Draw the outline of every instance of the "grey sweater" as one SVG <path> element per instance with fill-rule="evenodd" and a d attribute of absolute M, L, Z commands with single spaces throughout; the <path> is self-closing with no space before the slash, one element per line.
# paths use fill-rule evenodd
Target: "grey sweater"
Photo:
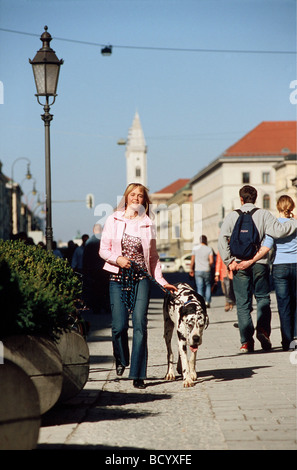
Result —
<path fill-rule="evenodd" d="M 290 219 L 282 224 L 268 211 L 264 209 L 258 209 L 252 216 L 255 224 L 259 232 L 261 243 L 267 234 L 274 238 L 279 238 L 293 234 L 297 227 L 297 219 Z M 231 256 L 230 250 L 228 242 L 232 233 L 235 223 L 239 216 L 236 211 L 231 211 L 224 220 L 221 228 L 218 243 L 218 249 L 224 263 L 228 266 L 233 260 L 241 261 Z M 246 203 L 239 208 L 244 212 L 250 211 L 256 207 L 253 203 Z M 267 263 L 268 258 L 267 256 L 258 261 L 260 263 Z"/>

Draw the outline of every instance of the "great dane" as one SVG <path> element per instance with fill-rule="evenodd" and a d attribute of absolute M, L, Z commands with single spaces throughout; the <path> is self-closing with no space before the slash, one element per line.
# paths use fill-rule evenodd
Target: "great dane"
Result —
<path fill-rule="evenodd" d="M 195 368 L 196 358 L 198 347 L 202 342 L 203 331 L 207 328 L 209 321 L 204 300 L 188 283 L 176 283 L 177 292 L 166 295 L 163 306 L 164 324 L 164 336 L 167 348 L 168 369 L 165 378 L 167 380 L 175 380 L 175 376 L 173 364 L 173 355 L 171 345 L 171 341 L 174 329 L 176 327 L 177 334 L 179 358 L 177 367 L 177 371 L 183 375 L 183 387 L 189 387 L 193 386 L 197 376 Z M 188 361 L 187 346 L 191 350 L 190 358 Z"/>

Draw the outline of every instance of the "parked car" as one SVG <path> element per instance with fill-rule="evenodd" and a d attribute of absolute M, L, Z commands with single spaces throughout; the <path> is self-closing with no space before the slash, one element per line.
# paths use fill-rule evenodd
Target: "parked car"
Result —
<path fill-rule="evenodd" d="M 192 254 L 187 254 L 176 260 L 177 266 L 177 270 L 180 272 L 188 272 L 190 271 L 191 259 Z"/>
<path fill-rule="evenodd" d="M 163 274 L 164 273 L 177 272 L 177 267 L 176 258 L 174 257 L 167 256 L 163 256 L 159 258 L 161 259 L 160 260 Z"/>

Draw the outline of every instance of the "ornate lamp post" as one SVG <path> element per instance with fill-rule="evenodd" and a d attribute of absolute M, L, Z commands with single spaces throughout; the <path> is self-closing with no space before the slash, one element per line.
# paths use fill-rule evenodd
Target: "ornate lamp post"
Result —
<path fill-rule="evenodd" d="M 28 60 L 32 66 L 37 92 L 36 96 L 39 104 L 43 106 L 44 112 L 41 117 L 44 122 L 45 130 L 45 165 L 46 187 L 46 228 L 45 232 L 46 238 L 46 247 L 48 251 L 52 251 L 53 232 L 52 225 L 52 213 L 51 208 L 52 204 L 51 197 L 51 175 L 50 152 L 50 122 L 53 118 L 53 115 L 49 113 L 51 107 L 54 103 L 57 95 L 56 93 L 58 82 L 60 66 L 63 64 L 63 60 L 59 60 L 56 55 L 54 50 L 50 46 L 51 36 L 47 31 L 48 27 L 44 26 L 44 32 L 40 38 L 43 44 L 42 48 L 38 51 L 33 60 Z M 41 104 L 40 99 L 42 96 L 45 102 Z M 51 96 L 52 103 L 49 102 Z"/>

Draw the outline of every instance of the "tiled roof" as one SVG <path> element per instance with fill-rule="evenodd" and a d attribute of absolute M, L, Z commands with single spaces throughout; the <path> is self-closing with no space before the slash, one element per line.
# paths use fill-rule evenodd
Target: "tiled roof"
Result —
<path fill-rule="evenodd" d="M 165 193 L 173 193 L 173 194 L 186 185 L 190 180 L 191 179 L 179 179 L 164 188 L 160 190 L 155 192 L 156 194 Z"/>
<path fill-rule="evenodd" d="M 257 155 L 285 155 L 291 153 L 296 153 L 297 147 L 297 121 L 266 121 L 261 123 L 237 142 L 228 148 L 223 154 L 224 156 Z"/>

